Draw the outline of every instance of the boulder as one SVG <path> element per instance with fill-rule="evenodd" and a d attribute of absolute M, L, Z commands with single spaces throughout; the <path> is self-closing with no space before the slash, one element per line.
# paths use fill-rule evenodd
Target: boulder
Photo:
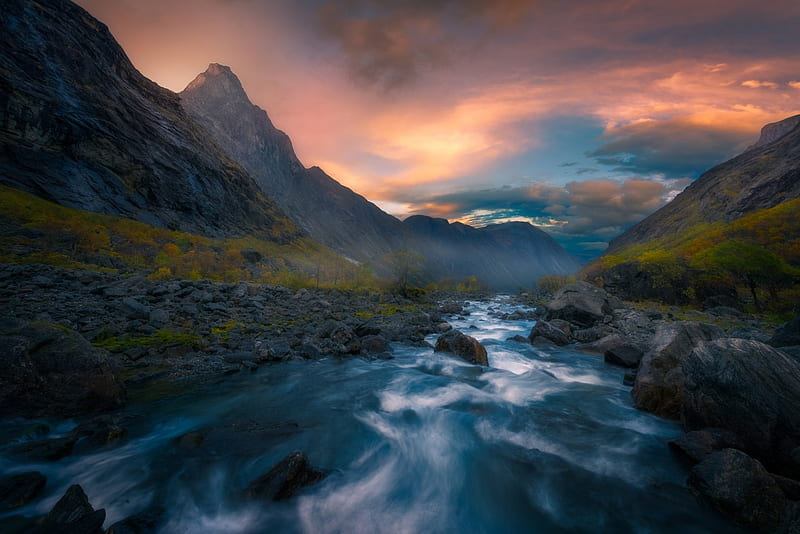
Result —
<path fill-rule="evenodd" d="M 376 354 L 388 352 L 389 346 L 387 341 L 383 336 L 377 335 L 369 335 L 361 338 L 361 347 L 362 351 L 368 354 Z"/>
<path fill-rule="evenodd" d="M 570 340 L 565 332 L 548 322 L 539 320 L 530 331 L 529 338 L 532 344 L 540 344 L 543 342 L 551 342 L 559 346 L 563 346 L 569 344 Z"/>
<path fill-rule="evenodd" d="M 642 358 L 632 392 L 633 402 L 636 407 L 663 417 L 676 420 L 680 418 L 680 409 L 684 378 L 682 365 L 697 344 L 703 341 L 709 341 L 723 336 L 724 332 L 717 326 L 696 322 L 685 321 L 658 324 L 651 348 Z"/>
<path fill-rule="evenodd" d="M 792 452 L 800 446 L 800 364 L 774 348 L 754 340 L 727 338 L 700 343 L 692 352 L 683 365 L 684 382 L 683 386 L 682 419 L 689 430 L 707 427 L 725 428 L 735 433 L 743 442 L 745 451 L 760 460 L 772 470 L 789 476 L 800 477 L 800 465 Z"/>
<path fill-rule="evenodd" d="M 107 530 L 105 534 L 154 534 L 158 532 L 165 519 L 166 510 L 158 506 L 154 506 L 135 514 L 115 523 Z"/>
<path fill-rule="evenodd" d="M 488 366 L 488 358 L 486 349 L 474 338 L 466 335 L 457 330 L 452 330 L 438 337 L 434 350 L 436 352 L 449 352 L 472 364 Z"/>
<path fill-rule="evenodd" d="M 800 314 L 798 316 L 782 325 L 777 329 L 772 337 L 768 342 L 771 345 L 775 347 L 784 347 L 800 345 Z"/>
<path fill-rule="evenodd" d="M 32 531 L 36 534 L 54 533 L 65 534 L 103 534 L 102 526 L 106 515 L 104 509 L 94 510 L 80 485 L 73 485 L 68 489 L 63 497 L 58 501 L 50 512 L 43 518 L 38 527 Z"/>
<path fill-rule="evenodd" d="M 701 430 L 696 430 L 688 432 L 676 439 L 669 442 L 670 449 L 688 459 L 693 463 L 699 463 L 714 452 L 728 448 L 742 449 L 742 442 L 733 432 L 725 429 L 715 428 L 708 428 Z"/>
<path fill-rule="evenodd" d="M 742 452 L 734 449 L 725 449 L 713 453 L 692 469 L 688 482 L 690 486 L 706 497 L 717 510 L 745 526 L 766 532 L 774 532 L 780 524 L 789 503 L 780 488 L 761 463 Z"/>
<path fill-rule="evenodd" d="M 549 319 L 562 319 L 583 328 L 590 327 L 611 313 L 616 305 L 615 299 L 602 289 L 587 282 L 578 282 L 566 285 L 557 291 L 553 299 L 546 306 Z"/>
<path fill-rule="evenodd" d="M 31 502 L 37 498 L 46 484 L 46 479 L 40 472 L 34 471 L 30 471 L 7 476 L 0 477 L 0 512 L 14 509 L 25 505 Z"/>
<path fill-rule="evenodd" d="M 610 334 L 594 341 L 577 345 L 576 349 L 582 352 L 598 354 L 604 354 L 608 351 L 629 343 L 627 340 L 617 333 L 610 333 Z"/>
<path fill-rule="evenodd" d="M 118 408 L 124 404 L 125 394 L 123 387 L 112 372 L 107 360 L 105 351 L 94 347 L 78 333 L 59 325 L 40 322 L 33 323 L 5 322 L 0 327 L 0 415 L 31 416 L 72 416 Z"/>
<path fill-rule="evenodd" d="M 124 297 L 120 304 L 120 309 L 125 316 L 131 319 L 136 319 L 149 320 L 150 316 L 150 310 L 149 306 L 132 297 Z"/>
<path fill-rule="evenodd" d="M 636 346 L 628 344 L 622 344 L 622 345 L 606 350 L 604 354 L 604 361 L 609 364 L 616 365 L 628 368 L 637 368 L 643 356 L 643 352 Z"/>
<path fill-rule="evenodd" d="M 291 498 L 303 488 L 317 483 L 327 476 L 324 472 L 316 469 L 311 465 L 303 452 L 297 451 L 292 453 L 279 462 L 267 472 L 250 483 L 245 491 L 246 498 L 257 500 L 278 501 Z"/>

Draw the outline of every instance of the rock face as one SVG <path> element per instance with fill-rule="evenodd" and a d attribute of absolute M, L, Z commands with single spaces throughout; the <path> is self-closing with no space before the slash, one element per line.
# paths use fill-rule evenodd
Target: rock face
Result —
<path fill-rule="evenodd" d="M 182 105 L 214 138 L 216 142 L 240 163 L 253 177 L 262 191 L 279 205 L 297 225 L 309 233 L 312 237 L 338 252 L 360 261 L 379 260 L 382 255 L 402 246 L 405 240 L 405 228 L 399 220 L 387 214 L 360 195 L 343 186 L 317 167 L 305 168 L 295 155 L 291 141 L 285 133 L 275 128 L 265 111 L 251 103 L 239 80 L 229 67 L 212 63 L 205 72 L 197 76 L 180 94 Z"/>
<path fill-rule="evenodd" d="M 297 451 L 289 455 L 274 466 L 266 473 L 250 483 L 245 492 L 247 498 L 272 501 L 286 500 L 292 497 L 303 488 L 317 483 L 325 477 L 325 473 L 314 468 L 309 462 L 304 453 Z"/>
<path fill-rule="evenodd" d="M 635 243 L 642 243 L 675 233 L 679 233 L 700 222 L 731 221 L 751 212 L 772 207 L 800 196 L 800 121 L 797 115 L 774 125 L 768 125 L 762 133 L 762 140 L 742 154 L 707 171 L 690 185 L 672 201 L 610 242 L 608 249 L 609 253 Z"/>
<path fill-rule="evenodd" d="M 673 323 L 663 323 L 658 326 L 653 341 L 652 347 L 644 356 L 641 361 L 632 393 L 633 401 L 636 407 L 669 419 L 678 419 L 681 414 L 680 410 L 683 392 L 684 376 L 683 363 L 698 343 L 723 337 L 724 333 L 718 326 L 688 321 Z"/>
<path fill-rule="evenodd" d="M 60 534 L 99 534 L 103 532 L 102 526 L 105 519 L 105 510 L 94 510 L 80 485 L 72 485 L 48 514 L 44 517 L 38 528 L 34 529 L 35 534 L 41 534 L 58 532 Z"/>
<path fill-rule="evenodd" d="M 0 24 L 0 156 L 0 184 L 18 188 L 63 205 L 136 219 L 157 226 L 183 230 L 210 236 L 256 234 L 285 241 L 300 232 L 274 205 L 265 199 L 251 177 L 219 148 L 206 131 L 183 110 L 178 96 L 145 78 L 135 69 L 105 25 L 68 0 L 5 0 Z"/>
<path fill-rule="evenodd" d="M 446 352 L 451 353 L 470 363 L 477 365 L 485 366 L 489 365 L 486 349 L 474 338 L 464 334 L 457 330 L 450 330 L 438 338 L 434 350 L 436 352 Z"/>
<path fill-rule="evenodd" d="M 606 316 L 613 313 L 614 305 L 613 299 L 603 289 L 586 282 L 578 282 L 573 284 L 569 284 L 558 290 L 553 299 L 547 305 L 547 311 L 549 319 L 562 319 L 579 326 L 586 328 L 592 326 Z"/>
<path fill-rule="evenodd" d="M 682 415 L 685 426 L 689 429 L 715 427 L 727 429 L 735 433 L 742 441 L 746 452 L 762 461 L 772 471 L 800 478 L 800 461 L 797 452 L 800 445 L 800 364 L 779 351 L 757 341 L 740 339 L 718 339 L 697 345 L 683 364 L 684 377 Z"/>
<path fill-rule="evenodd" d="M 693 468 L 688 483 L 707 498 L 720 511 L 747 526 L 765 532 L 774 532 L 783 519 L 788 503 L 783 493 L 775 481 L 758 461 L 735 449 L 724 449 L 709 456 Z"/>
<path fill-rule="evenodd" d="M 69 416 L 118 408 L 124 404 L 125 396 L 124 389 L 111 371 L 103 351 L 95 348 L 77 333 L 66 328 L 44 323 L 23 323 L 7 320 L 0 325 L 0 361 L 3 371 L 0 375 L 0 415 L 25 415 L 29 416 L 56 415 Z"/>

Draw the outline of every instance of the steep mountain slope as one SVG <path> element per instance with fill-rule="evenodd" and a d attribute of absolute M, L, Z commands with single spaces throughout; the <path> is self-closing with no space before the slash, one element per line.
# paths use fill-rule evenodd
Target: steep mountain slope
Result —
<path fill-rule="evenodd" d="M 730 222 L 746 214 L 772 207 L 800 196 L 800 115 L 764 127 L 760 140 L 744 153 L 709 170 L 689 186 L 672 201 L 610 242 L 607 252 L 613 253 L 630 245 L 683 232 L 699 223 L 721 221 Z"/>
<path fill-rule="evenodd" d="M 197 76 L 180 95 L 185 109 L 211 133 L 219 144 L 249 171 L 263 191 L 281 207 L 297 225 L 304 229 L 314 238 L 340 253 L 360 261 L 379 261 L 381 256 L 401 246 L 405 238 L 405 229 L 399 221 L 348 188 L 341 185 L 318 167 L 304 168 L 295 155 L 290 139 L 285 133 L 275 128 L 264 110 L 252 104 L 235 74 L 226 66 L 211 64 L 205 72 Z"/>
<path fill-rule="evenodd" d="M 133 218 L 149 224 L 214 236 L 253 233 L 287 241 L 300 232 L 273 204 L 265 199 L 248 173 L 226 155 L 211 138 L 181 107 L 179 97 L 140 75 L 105 26 L 68 0 L 4 0 L 0 25 L 0 182 L 66 206 Z"/>
<path fill-rule="evenodd" d="M 433 280 L 448 278 L 458 279 L 474 275 L 486 284 L 499 289 L 514 290 L 520 287 L 530 287 L 537 278 L 544 274 L 566 274 L 575 272 L 579 267 L 578 263 L 554 240 L 544 232 L 527 223 L 515 222 L 491 225 L 481 228 L 475 228 L 459 223 L 450 223 L 446 220 L 417 215 L 408 218 L 403 222 L 411 231 L 410 248 L 419 252 L 425 257 L 424 270 L 427 277 Z"/>

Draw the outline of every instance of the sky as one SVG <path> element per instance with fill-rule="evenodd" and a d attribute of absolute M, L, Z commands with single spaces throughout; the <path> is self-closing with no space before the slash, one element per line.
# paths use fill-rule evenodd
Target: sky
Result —
<path fill-rule="evenodd" d="M 307 166 L 318 165 L 336 179 L 398 217 L 421 213 L 480 226 L 511 220 L 529 221 L 548 232 L 577 257 L 585 260 L 601 253 L 608 241 L 664 204 L 710 167 L 741 152 L 757 140 L 761 126 L 800 113 L 800 2 L 794 0 L 281 0 L 77 0 L 79 4 L 106 24 L 142 73 L 163 86 L 179 92 L 212 61 L 232 67 L 253 102 L 267 111 L 274 124 L 290 136 L 299 158 Z"/>

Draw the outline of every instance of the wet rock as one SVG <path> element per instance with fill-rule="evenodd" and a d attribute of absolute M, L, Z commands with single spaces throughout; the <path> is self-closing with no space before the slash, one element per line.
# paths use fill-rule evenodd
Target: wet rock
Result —
<path fill-rule="evenodd" d="M 216 458 L 246 457 L 258 455 L 276 444 L 287 439 L 299 431 L 299 425 L 293 421 L 274 425 L 264 425 L 255 421 L 244 420 L 220 426 L 208 427 L 189 432 L 178 437 L 174 442 L 182 455 L 198 456 L 202 458 Z"/>
<path fill-rule="evenodd" d="M 726 338 L 698 344 L 682 366 L 684 375 L 682 415 L 685 426 L 689 429 L 712 427 L 725 428 L 735 433 L 744 443 L 744 450 L 761 461 L 773 471 L 800 478 L 800 466 L 793 457 L 793 452 L 800 444 L 800 364 L 774 348 L 753 340 Z"/>
<path fill-rule="evenodd" d="M 166 512 L 164 508 L 160 507 L 152 507 L 131 516 L 115 523 L 107 530 L 105 534 L 155 534 L 160 528 L 164 521 Z"/>
<path fill-rule="evenodd" d="M 725 429 L 717 428 L 706 428 L 708 429 L 690 431 L 669 443 L 670 448 L 675 452 L 687 458 L 694 463 L 698 463 L 702 461 L 713 452 L 728 448 L 733 448 L 738 449 L 742 448 L 742 442 L 733 432 Z"/>
<path fill-rule="evenodd" d="M 758 461 L 735 449 L 726 449 L 713 453 L 692 469 L 688 483 L 708 500 L 717 510 L 746 526 L 764 532 L 774 532 L 781 522 L 789 504 L 780 488 L 763 466 Z"/>
<path fill-rule="evenodd" d="M 35 500 L 40 494 L 46 483 L 46 479 L 40 472 L 34 471 L 30 471 L 7 476 L 0 477 L 0 511 L 6 511 L 21 507 Z"/>
<path fill-rule="evenodd" d="M 475 338 L 468 336 L 457 330 L 452 330 L 439 337 L 434 348 L 434 352 L 449 352 L 472 364 L 488 366 L 488 359 L 486 350 Z"/>
<path fill-rule="evenodd" d="M 453 329 L 453 327 L 450 323 L 446 322 L 440 322 L 442 323 L 438 323 L 435 327 L 435 332 L 438 333 L 444 333 L 449 331 Z"/>
<path fill-rule="evenodd" d="M 529 338 L 518 334 L 516 335 L 511 337 L 506 340 L 511 341 L 522 343 L 530 343 L 531 341 Z"/>
<path fill-rule="evenodd" d="M 636 371 L 626 371 L 623 377 L 623 385 L 628 386 L 633 386 L 635 382 L 636 375 Z"/>
<path fill-rule="evenodd" d="M 604 356 L 604 361 L 610 364 L 630 368 L 637 368 L 643 356 L 643 352 L 638 347 L 631 345 L 624 344 L 605 351 Z"/>
<path fill-rule="evenodd" d="M 305 487 L 315 484 L 325 478 L 326 474 L 312 466 L 303 452 L 297 451 L 292 453 L 279 462 L 266 473 L 251 482 L 245 490 L 246 498 L 257 500 L 277 501 L 289 499 L 294 496 Z"/>
<path fill-rule="evenodd" d="M 389 347 L 387 340 L 383 336 L 377 335 L 369 335 L 371 336 L 366 336 L 361 339 L 361 346 L 363 351 L 368 354 L 377 354 L 387 352 Z"/>
<path fill-rule="evenodd" d="M 106 515 L 104 509 L 94 510 L 80 485 L 73 485 L 68 489 L 63 497 L 57 502 L 53 508 L 42 520 L 38 527 L 34 530 L 34 534 L 50 534 L 54 533 L 65 534 L 103 534 L 102 526 Z"/>
<path fill-rule="evenodd" d="M 778 328 L 767 343 L 775 347 L 781 347 L 796 346 L 800 345 L 800 315 L 782 325 Z"/>
<path fill-rule="evenodd" d="M 587 328 L 602 320 L 607 315 L 613 313 L 614 307 L 619 303 L 602 289 L 587 282 L 579 282 L 566 285 L 557 291 L 552 301 L 547 304 L 548 319 L 562 319 L 583 328 Z"/>
<path fill-rule="evenodd" d="M 438 310 L 439 313 L 447 315 L 457 315 L 463 313 L 463 306 L 461 303 L 451 302 L 446 302 L 439 305 Z"/>
<path fill-rule="evenodd" d="M 121 427 L 110 417 L 101 417 L 79 425 L 69 433 L 69 437 L 75 439 L 75 443 L 73 447 L 72 453 L 75 454 L 91 452 L 107 447 L 119 444 L 127 436 L 127 431 Z"/>
<path fill-rule="evenodd" d="M 53 415 L 70 416 L 118 408 L 124 403 L 125 395 L 123 388 L 112 372 L 107 362 L 105 352 L 94 347 L 78 333 L 63 327 L 45 323 L 16 324 L 0 328 L 0 365 L 3 369 L 0 379 L 0 415 L 12 414 L 30 416 Z"/>
<path fill-rule="evenodd" d="M 632 393 L 634 405 L 638 408 L 669 419 L 679 419 L 684 377 L 682 365 L 697 344 L 701 342 L 723 337 L 724 333 L 718 326 L 695 322 L 685 321 L 686 322 L 661 323 L 657 328 L 652 347 L 644 356 L 641 361 Z M 702 426 L 719 426 L 711 424 Z"/>
<path fill-rule="evenodd" d="M 40 439 L 41 440 L 24 441 L 10 446 L 7 450 L 8 454 L 13 458 L 23 459 L 30 462 L 55 461 L 70 455 L 78 437 L 70 435 L 65 437 Z"/>
<path fill-rule="evenodd" d="M 532 344 L 538 344 L 550 342 L 556 344 L 554 345 L 563 346 L 569 344 L 570 340 L 565 332 L 546 321 L 539 320 L 533 327 L 529 335 L 529 339 Z"/>

